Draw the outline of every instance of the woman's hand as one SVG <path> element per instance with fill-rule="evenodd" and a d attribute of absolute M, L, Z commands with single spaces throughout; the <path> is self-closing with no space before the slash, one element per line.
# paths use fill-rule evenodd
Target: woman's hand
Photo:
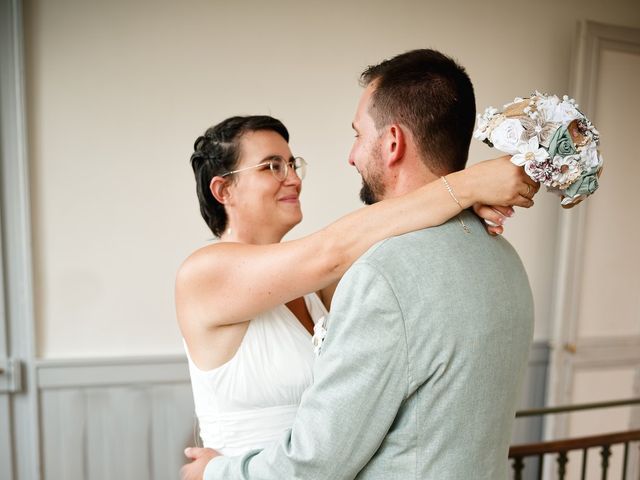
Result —
<path fill-rule="evenodd" d="M 510 156 L 503 156 L 496 159 L 484 161 L 474 165 L 462 171 L 446 176 L 459 198 L 463 207 L 473 206 L 475 213 L 487 222 L 487 230 L 492 234 L 503 234 L 503 225 L 505 220 L 514 214 L 513 206 L 528 208 L 534 204 L 533 197 L 541 186 L 529 177 L 522 168 L 511 163 Z"/>
<path fill-rule="evenodd" d="M 490 178 L 506 182 L 503 185 L 505 191 L 493 192 L 499 195 L 513 199 L 515 205 L 528 208 L 534 204 L 533 197 L 539 190 L 540 184 L 534 181 L 525 173 L 523 168 L 512 164 L 508 155 L 493 160 L 489 160 L 476 165 L 485 172 L 477 172 L 487 175 L 492 175 L 491 171 L 496 168 L 501 171 Z M 485 221 L 487 230 L 492 235 L 502 234 L 504 230 L 504 222 L 516 212 L 511 206 L 505 206 L 501 203 L 489 204 L 478 202 L 473 205 L 474 212 Z M 526 188 L 524 195 L 521 188 Z"/>
<path fill-rule="evenodd" d="M 512 164 L 509 156 L 503 156 L 496 159 L 484 161 L 463 170 L 467 177 L 467 192 L 471 197 L 471 204 L 481 203 L 479 204 L 507 207 L 517 206 L 528 208 L 533 205 L 533 197 L 540 187 L 539 183 L 534 181 L 525 173 L 523 168 Z"/>
<path fill-rule="evenodd" d="M 477 203 L 473 205 L 474 212 L 485 221 L 487 232 L 492 235 L 498 235 L 503 233 L 504 229 L 504 224 L 507 219 L 515 214 L 514 209 L 510 207 L 492 206 Z"/>

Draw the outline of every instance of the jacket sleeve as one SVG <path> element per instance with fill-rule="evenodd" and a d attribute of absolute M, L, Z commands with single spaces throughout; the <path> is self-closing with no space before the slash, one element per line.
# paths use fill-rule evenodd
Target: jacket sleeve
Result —
<path fill-rule="evenodd" d="M 239 457 L 217 457 L 207 464 L 204 480 L 269 479 L 341 480 L 353 479 L 374 455 L 392 424 L 408 390 L 407 344 L 403 317 L 396 296 L 385 277 L 373 265 L 357 262 L 345 275 L 335 293 L 327 327 L 327 335 L 314 368 L 314 383 L 303 395 L 293 426 L 279 441 L 260 451 L 253 451 Z"/>

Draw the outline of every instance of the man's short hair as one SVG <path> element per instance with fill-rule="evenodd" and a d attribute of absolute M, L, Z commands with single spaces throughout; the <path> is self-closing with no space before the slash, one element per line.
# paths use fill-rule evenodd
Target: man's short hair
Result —
<path fill-rule="evenodd" d="M 473 86 L 464 68 L 449 57 L 437 51 L 429 49 L 420 49 L 404 53 L 367 68 L 361 75 L 361 84 L 366 87 L 375 81 L 375 86 L 369 111 L 378 130 L 393 123 L 401 124 L 410 130 L 415 139 L 419 153 L 427 166 L 433 173 L 440 175 L 463 169 L 466 163 L 476 114 Z"/>

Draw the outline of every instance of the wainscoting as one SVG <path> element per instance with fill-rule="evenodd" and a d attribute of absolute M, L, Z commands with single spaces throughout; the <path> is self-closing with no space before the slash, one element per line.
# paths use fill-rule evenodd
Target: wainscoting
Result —
<path fill-rule="evenodd" d="M 37 367 L 40 405 L 43 478 L 47 480 L 128 480 L 175 480 L 184 461 L 182 450 L 189 445 L 193 445 L 194 425 L 193 403 L 185 358 L 177 356 L 124 359 L 56 361 L 41 362 Z"/>
<path fill-rule="evenodd" d="M 40 412 L 43 476 L 44 480 L 166 480 L 175 480 L 184 461 L 182 452 L 185 446 L 194 444 L 194 424 L 193 404 L 186 362 L 182 356 L 54 361 L 41 361 L 36 365 Z M 546 374 L 548 359 L 548 346 L 534 343 L 524 387 L 522 408 L 540 407 L 544 403 Z M 542 429 L 541 419 L 517 419 L 514 434 L 514 444 L 540 440 Z"/>

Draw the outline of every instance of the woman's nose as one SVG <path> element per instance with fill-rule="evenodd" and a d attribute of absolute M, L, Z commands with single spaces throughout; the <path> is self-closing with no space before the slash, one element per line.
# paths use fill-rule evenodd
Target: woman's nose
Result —
<path fill-rule="evenodd" d="M 288 168 L 287 175 L 287 176 L 284 181 L 285 184 L 300 184 L 301 180 L 296 171 L 294 168 Z"/>

